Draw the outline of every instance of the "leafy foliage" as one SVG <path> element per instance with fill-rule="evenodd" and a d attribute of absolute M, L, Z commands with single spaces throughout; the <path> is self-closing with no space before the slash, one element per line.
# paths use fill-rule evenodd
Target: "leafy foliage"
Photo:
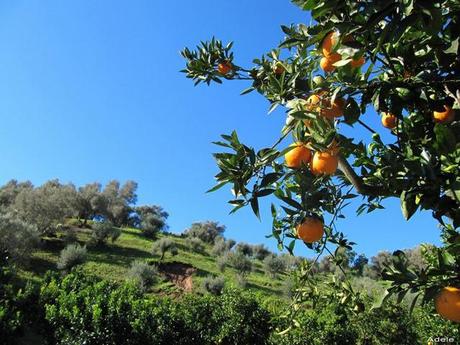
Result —
<path fill-rule="evenodd" d="M 153 266 L 145 262 L 139 261 L 133 261 L 131 265 L 127 275 L 129 279 L 133 280 L 139 286 L 142 291 L 145 291 L 158 280 L 158 270 Z"/>
<path fill-rule="evenodd" d="M 274 196 L 279 205 L 273 202 L 271 208 L 273 220 L 272 235 L 280 247 L 292 252 L 296 242 L 295 228 L 306 217 L 315 217 L 330 223 L 325 225 L 326 235 L 322 241 L 307 245 L 319 255 L 327 251 L 342 274 L 346 273 L 347 263 L 343 255 L 351 250 L 353 245 L 336 226 L 337 219 L 344 217 L 343 209 L 359 193 L 364 200 L 357 210 L 357 214 L 383 209 L 382 201 L 387 198 L 400 198 L 402 215 L 409 220 L 417 210 L 430 210 L 441 226 L 448 227 L 451 239 L 444 248 L 436 249 L 439 259 L 431 268 L 417 267 L 418 275 L 408 266 L 403 253 L 398 251 L 393 256 L 394 269 L 388 269 L 384 276 L 394 283 L 389 293 L 423 292 L 425 303 L 432 298 L 443 284 L 459 285 L 458 270 L 459 252 L 453 239 L 457 237 L 460 224 L 460 125 L 458 111 L 460 107 L 459 50 L 460 30 L 458 2 L 454 0 L 428 1 L 371 1 L 367 2 L 324 0 L 294 0 L 299 7 L 311 13 L 312 22 L 309 26 L 302 24 L 281 27 L 285 37 L 280 46 L 258 59 L 253 60 L 254 65 L 249 68 L 239 66 L 231 51 L 232 44 L 226 45 L 215 39 L 200 44 L 196 50 L 184 49 L 182 54 L 186 61 L 185 74 L 197 83 L 221 82 L 222 77 L 231 80 L 248 80 L 252 84 L 241 94 L 256 91 L 271 103 L 269 112 L 282 105 L 288 114 L 279 138 L 272 140 L 273 144 L 257 150 L 241 142 L 236 131 L 221 136 L 223 140 L 214 143 L 227 151 L 214 154 L 219 170 L 212 192 L 230 183 L 234 197 L 230 201 L 232 212 L 249 205 L 256 216 L 260 217 L 259 198 Z M 276 161 L 291 149 L 278 148 L 289 134 L 295 142 L 302 142 L 315 152 L 332 152 L 337 157 L 339 169 L 335 177 L 314 174 L 306 167 L 290 169 Z M 379 132 L 367 125 L 362 117 L 372 106 L 376 112 L 393 114 L 397 120 L 391 131 L 392 139 L 387 143 L 382 140 Z M 370 133 L 366 143 L 344 136 L 341 132 L 342 126 L 361 127 Z M 328 119 L 321 113 L 337 100 L 343 101 L 343 118 Z M 339 57 L 325 74 L 319 70 L 320 60 L 333 53 Z M 216 64 L 223 60 L 232 62 L 232 73 L 220 76 Z M 313 95 L 327 98 L 327 102 L 320 102 L 317 111 L 310 106 L 308 99 Z M 440 120 L 435 113 L 452 108 L 452 117 Z M 364 58 L 364 66 L 353 63 Z M 312 268 L 304 272 L 310 278 Z M 324 45 L 329 42 L 330 47 L 325 50 Z"/>
<path fill-rule="evenodd" d="M 70 271 L 72 268 L 85 262 L 87 257 L 87 250 L 85 246 L 82 246 L 77 243 L 75 244 L 70 244 L 65 247 L 61 252 L 57 264 L 57 269 L 62 270 Z"/>

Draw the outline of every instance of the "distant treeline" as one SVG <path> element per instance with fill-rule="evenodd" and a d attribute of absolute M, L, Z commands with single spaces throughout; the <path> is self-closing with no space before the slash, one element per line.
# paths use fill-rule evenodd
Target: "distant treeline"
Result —
<path fill-rule="evenodd" d="M 56 180 L 51 180 L 36 188 L 30 181 L 22 182 L 12 180 L 0 188 L 0 213 L 9 213 L 26 222 L 37 227 L 40 234 L 51 234 L 68 218 L 78 219 L 83 226 L 90 220 L 107 221 L 118 227 L 124 226 L 141 227 L 143 221 L 149 221 L 155 224 L 159 231 L 167 228 L 166 221 L 168 214 L 160 206 L 150 205 L 136 206 L 138 184 L 133 181 L 128 181 L 123 184 L 116 180 L 109 181 L 104 187 L 98 182 L 90 183 L 77 188 L 73 183 L 63 184 Z"/>

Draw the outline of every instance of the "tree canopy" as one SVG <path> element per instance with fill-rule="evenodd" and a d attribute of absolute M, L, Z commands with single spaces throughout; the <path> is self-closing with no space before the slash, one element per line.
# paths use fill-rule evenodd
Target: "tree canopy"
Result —
<path fill-rule="evenodd" d="M 402 215 L 408 220 L 418 210 L 429 210 L 438 221 L 445 246 L 441 248 L 426 247 L 423 254 L 429 262 L 428 267 L 409 267 L 404 251 L 393 252 L 391 264 L 385 265 L 383 276 L 392 282 L 389 292 L 397 295 L 400 301 L 409 290 L 428 301 L 442 288 L 450 285 L 459 286 L 460 254 L 460 120 L 458 110 L 460 106 L 460 69 L 459 48 L 460 26 L 460 4 L 454 0 L 373 0 L 364 2 L 347 0 L 293 0 L 295 4 L 311 14 L 311 24 L 280 26 L 285 36 L 280 45 L 262 57 L 254 59 L 252 66 L 243 67 L 232 52 L 233 43 L 225 44 L 215 38 L 199 44 L 196 49 L 186 48 L 181 52 L 187 63 L 183 72 L 197 84 L 221 83 L 225 80 L 243 80 L 251 84 L 241 94 L 256 91 L 270 102 L 269 112 L 280 106 L 286 110 L 287 118 L 278 138 L 266 138 L 272 142 L 258 150 L 241 142 L 236 132 L 222 135 L 222 140 L 214 143 L 226 149 L 214 155 L 219 169 L 213 191 L 230 183 L 234 197 L 229 201 L 233 212 L 248 205 L 260 217 L 259 198 L 272 196 L 271 214 L 273 218 L 272 236 L 291 253 L 298 239 L 297 228 L 306 219 L 320 219 L 324 224 L 325 235 L 320 240 L 305 244 L 320 255 L 329 251 L 339 265 L 342 250 L 351 250 L 354 243 L 341 232 L 337 220 L 345 216 L 344 209 L 351 199 L 361 195 L 364 201 L 357 209 L 357 214 L 382 209 L 381 201 L 387 198 L 400 198 Z M 343 126 L 360 127 L 370 134 L 365 141 L 343 135 Z M 382 128 L 371 128 L 365 121 L 363 115 L 371 111 L 372 107 L 382 118 Z M 343 290 L 350 300 L 359 303 L 353 291 L 345 286 Z M 384 142 L 380 135 L 383 131 L 391 132 L 392 141 Z M 312 270 L 304 270 L 307 277 Z M 285 154 L 285 162 L 279 161 Z"/>

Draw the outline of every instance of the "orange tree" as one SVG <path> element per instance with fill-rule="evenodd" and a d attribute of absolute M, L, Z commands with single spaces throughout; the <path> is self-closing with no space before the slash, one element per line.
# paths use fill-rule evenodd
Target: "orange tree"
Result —
<path fill-rule="evenodd" d="M 232 212 L 249 205 L 259 217 L 259 199 L 271 195 L 276 198 L 271 207 L 273 222 L 272 235 L 282 247 L 291 251 L 300 239 L 309 239 L 303 243 L 319 255 L 328 250 L 340 264 L 340 253 L 354 246 L 336 226 L 336 219 L 344 217 L 343 209 L 351 200 L 361 194 L 363 201 L 357 210 L 357 214 L 382 209 L 381 200 L 392 197 L 399 198 L 403 215 L 408 220 L 418 210 L 431 210 L 433 217 L 439 221 L 444 247 L 426 249 L 427 268 L 417 271 L 408 267 L 404 252 L 394 252 L 394 263 L 385 269 L 383 276 L 391 282 L 388 295 L 397 295 L 400 301 L 408 291 L 426 302 L 432 300 L 445 287 L 460 287 L 460 144 L 460 119 L 457 112 L 460 104 L 460 61 L 459 57 L 460 5 L 457 0 L 375 0 L 363 1 L 341 0 L 295 0 L 296 5 L 311 13 L 313 24 L 282 26 L 285 37 L 279 47 L 253 62 L 253 67 L 243 68 L 235 62 L 231 43 L 227 45 L 216 39 L 201 43 L 195 50 L 186 48 L 181 52 L 186 61 L 185 74 L 196 83 L 220 83 L 224 80 L 246 80 L 252 84 L 242 94 L 256 90 L 270 102 L 270 112 L 280 105 L 286 109 L 287 119 L 279 138 L 273 138 L 273 144 L 259 150 L 243 144 L 234 131 L 215 144 L 225 148 L 225 152 L 214 154 L 220 171 L 216 176 L 218 182 L 213 191 L 227 184 L 233 185 Z M 367 142 L 359 142 L 340 133 L 342 125 L 364 128 L 369 134 Z M 382 127 L 373 129 L 361 119 L 370 106 L 382 117 Z M 348 283 L 342 285 L 344 301 L 354 301 L 357 309 L 361 307 Z M 390 131 L 393 139 L 389 144 L 381 140 L 380 131 Z M 305 286 L 311 283 L 311 269 L 306 269 L 301 279 Z M 460 303 L 456 304 L 454 315 L 460 315 Z M 283 145 L 291 136 L 293 145 Z M 460 300 L 459 294 L 451 300 Z"/>

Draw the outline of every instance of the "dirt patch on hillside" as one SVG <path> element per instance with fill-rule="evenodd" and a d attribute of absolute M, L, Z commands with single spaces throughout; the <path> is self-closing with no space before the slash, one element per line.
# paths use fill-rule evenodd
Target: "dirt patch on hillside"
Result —
<path fill-rule="evenodd" d="M 187 292 L 192 291 L 193 287 L 192 275 L 196 272 L 197 269 L 191 265 L 179 262 L 170 262 L 166 263 L 160 263 L 158 266 L 160 273 L 165 276 L 168 280 L 172 281 L 178 287 Z"/>

